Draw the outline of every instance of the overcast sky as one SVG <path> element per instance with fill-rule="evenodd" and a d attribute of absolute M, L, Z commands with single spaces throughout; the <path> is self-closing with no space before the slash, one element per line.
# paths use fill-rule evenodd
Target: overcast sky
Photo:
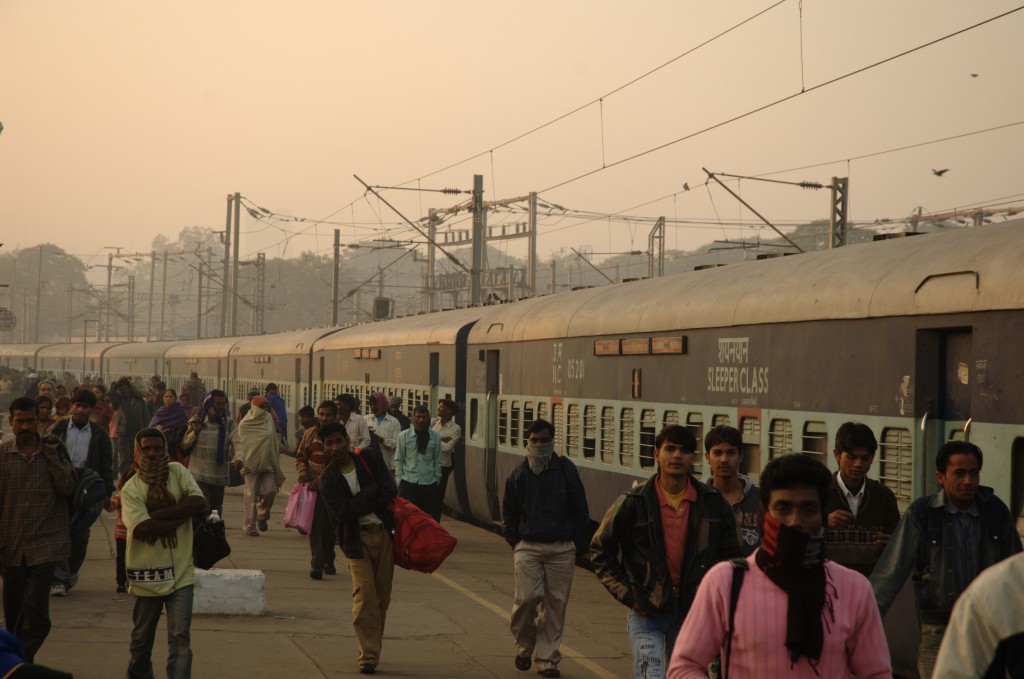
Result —
<path fill-rule="evenodd" d="M 363 190 L 354 173 L 373 185 L 471 189 L 473 174 L 483 174 L 487 200 L 540 192 L 542 200 L 574 210 L 691 220 L 669 228 L 667 247 L 689 248 L 715 238 L 754 238 L 759 230 L 718 225 L 758 220 L 718 187 L 706 188 L 702 169 L 750 176 L 832 161 L 840 162 L 772 177 L 827 182 L 834 176 L 849 176 L 851 217 L 858 222 L 902 218 L 920 206 L 930 212 L 977 205 L 1024 204 L 1024 125 L 857 160 L 846 159 L 1024 121 L 1024 10 L 832 84 L 811 88 L 1016 8 L 1018 1 L 806 1 L 762 2 L 501 2 L 181 1 L 171 2 L 1 0 L 0 22 L 0 238 L 5 252 L 51 241 L 94 263 L 106 263 L 106 245 L 147 252 L 159 233 L 173 239 L 184 226 L 224 227 L 226 194 L 236 192 L 269 211 L 310 219 L 307 223 L 255 221 L 243 213 L 241 255 L 294 256 L 305 250 L 329 252 L 337 225 L 346 244 L 380 236 L 410 238 L 395 214 Z M 542 259 L 560 247 L 588 245 L 597 253 L 646 249 L 649 223 L 544 215 L 538 249 Z M 829 217 L 828 192 L 744 181 L 730 184 L 767 217 L 782 224 Z M 386 197 L 413 220 L 463 199 L 435 193 L 392 191 Z M 764 10 L 761 16 L 620 90 L 624 85 Z M 701 134 L 707 128 L 788 97 L 793 98 Z M 505 142 L 578 109 L 576 113 L 512 143 Z M 493 215 L 493 223 L 522 216 Z"/>

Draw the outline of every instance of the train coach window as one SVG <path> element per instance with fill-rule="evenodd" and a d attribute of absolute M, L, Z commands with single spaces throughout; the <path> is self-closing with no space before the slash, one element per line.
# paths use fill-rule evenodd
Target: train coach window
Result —
<path fill-rule="evenodd" d="M 650 469 L 654 467 L 654 450 L 656 437 L 657 433 L 656 428 L 657 423 L 656 416 L 656 412 L 652 409 L 646 409 L 641 412 L 640 431 L 640 465 L 642 469 Z"/>
<path fill-rule="evenodd" d="M 693 433 L 697 443 L 697 451 L 698 455 L 695 456 L 693 469 L 692 473 L 698 478 L 702 478 L 703 474 L 703 462 L 704 458 L 702 454 L 704 435 L 704 425 L 702 413 L 696 412 L 689 412 L 686 418 L 686 427 Z"/>
<path fill-rule="evenodd" d="M 470 438 L 475 441 L 477 437 L 477 430 L 479 414 L 479 403 L 477 398 L 472 398 L 470 404 Z"/>
<path fill-rule="evenodd" d="M 674 425 L 678 425 L 680 422 L 679 413 L 676 411 L 665 411 L 662 424 L 663 428 L 669 426 Z"/>
<path fill-rule="evenodd" d="M 513 447 L 518 447 L 520 428 L 520 402 L 513 400 L 511 408 L 511 419 L 508 430 L 510 441 L 510 445 Z"/>
<path fill-rule="evenodd" d="M 713 415 L 712 422 L 712 427 L 723 426 L 731 426 L 731 419 L 728 415 L 722 414 Z"/>
<path fill-rule="evenodd" d="M 879 445 L 879 478 L 883 485 L 890 489 L 896 497 L 900 511 L 904 512 L 909 505 L 912 498 L 912 437 L 909 429 L 901 428 L 884 428 Z"/>
<path fill-rule="evenodd" d="M 793 432 L 791 420 L 786 419 L 773 419 L 770 424 L 768 448 L 769 456 L 769 461 L 779 456 L 792 453 L 793 451 Z"/>
<path fill-rule="evenodd" d="M 547 420 L 550 421 L 548 417 L 548 404 L 543 401 L 537 403 L 537 419 Z"/>
<path fill-rule="evenodd" d="M 555 404 L 553 407 L 552 423 L 554 428 L 554 439 L 557 448 L 560 442 L 565 441 L 564 413 L 562 404 Z M 564 452 L 569 453 L 567 444 Z"/>
<path fill-rule="evenodd" d="M 741 430 L 743 454 L 741 472 L 746 474 L 759 473 L 761 468 L 760 453 L 761 444 L 760 433 L 760 423 L 758 418 L 752 417 L 743 417 L 741 421 Z"/>
<path fill-rule="evenodd" d="M 596 452 L 597 422 L 596 406 L 585 406 L 583 417 L 583 454 L 586 459 L 594 459 Z"/>
<path fill-rule="evenodd" d="M 810 454 L 814 456 L 827 466 L 828 462 L 828 432 L 827 425 L 823 422 L 810 421 L 805 423 L 803 432 L 802 447 L 802 452 Z"/>
<path fill-rule="evenodd" d="M 614 461 L 615 435 L 616 424 L 615 419 L 615 410 L 611 407 L 603 407 L 601 414 L 601 461 L 610 465 Z"/>
<path fill-rule="evenodd" d="M 509 413 L 508 410 L 508 400 L 500 400 L 499 405 L 498 430 L 498 440 L 500 445 L 505 445 L 507 441 L 507 433 Z"/>
<path fill-rule="evenodd" d="M 634 455 L 635 437 L 635 418 L 633 408 L 622 408 L 620 415 L 619 440 L 619 464 L 624 467 L 632 467 Z"/>
<path fill-rule="evenodd" d="M 580 445 L 580 433 L 579 406 L 575 404 L 569 404 L 567 412 L 567 452 L 569 456 L 576 457 L 579 455 Z"/>
<path fill-rule="evenodd" d="M 522 437 L 524 442 L 528 439 L 528 430 L 534 421 L 534 403 L 528 401 L 524 403 L 523 410 L 523 420 L 522 418 L 523 433 Z"/>

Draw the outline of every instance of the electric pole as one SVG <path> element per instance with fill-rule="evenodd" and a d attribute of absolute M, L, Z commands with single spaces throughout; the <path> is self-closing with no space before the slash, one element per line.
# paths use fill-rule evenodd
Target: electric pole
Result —
<path fill-rule="evenodd" d="M 340 259 L 340 229 L 334 229 L 333 259 L 333 274 L 332 297 L 332 311 L 331 322 L 332 326 L 338 326 L 338 309 L 340 293 L 339 287 L 340 283 L 339 277 Z"/>
<path fill-rule="evenodd" d="M 473 215 L 472 224 L 473 231 L 472 236 L 471 294 L 471 306 L 478 306 L 481 301 L 481 285 L 486 245 L 486 217 L 483 202 L 483 175 L 474 175 L 474 184 L 472 198 L 472 211 Z"/>
<path fill-rule="evenodd" d="M 831 185 L 831 204 L 829 230 L 830 234 L 829 249 L 847 245 L 848 225 L 848 178 L 841 178 L 833 177 Z"/>
<path fill-rule="evenodd" d="M 239 241 L 240 231 L 240 193 L 234 193 L 234 231 L 232 285 L 231 286 L 232 297 L 231 304 L 232 311 L 231 332 L 231 336 L 237 336 L 238 294 Z"/>
<path fill-rule="evenodd" d="M 149 287 L 149 305 L 147 321 L 146 340 L 152 341 L 152 327 L 154 308 L 155 271 L 156 269 L 156 250 L 150 252 L 151 265 Z"/>
<path fill-rule="evenodd" d="M 227 199 L 227 210 L 226 225 L 224 235 L 224 253 L 222 279 L 222 297 L 220 319 L 220 336 L 225 338 L 227 330 L 228 298 L 228 272 L 231 252 L 230 246 L 231 238 L 231 221 L 232 213 L 233 195 L 228 194 Z"/>

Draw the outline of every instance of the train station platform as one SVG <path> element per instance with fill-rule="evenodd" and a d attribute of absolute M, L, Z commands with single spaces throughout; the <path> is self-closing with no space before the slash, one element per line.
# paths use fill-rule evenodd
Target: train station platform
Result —
<path fill-rule="evenodd" d="M 193 675 L 196 679 L 244 677 L 248 679 L 291 677 L 328 678 L 358 675 L 356 642 L 351 621 L 351 583 L 345 559 L 338 549 L 338 574 L 316 582 L 309 578 L 309 539 L 281 525 L 287 494 L 295 478 L 287 458 L 281 459 L 289 478 L 275 504 L 268 532 L 251 538 L 242 534 L 242 488 L 227 489 L 224 512 L 232 554 L 217 567 L 264 571 L 266 611 L 262 616 L 195 615 L 192 622 Z M 397 569 L 378 674 L 391 677 L 452 678 L 525 678 L 538 676 L 534 670 L 519 673 L 513 665 L 514 645 L 507 625 L 513 596 L 512 553 L 500 536 L 479 527 L 444 517 L 443 524 L 458 538 L 459 546 L 438 572 L 430 575 Z M 133 597 L 115 593 L 114 516 L 104 513 L 93 527 L 88 556 L 77 585 L 65 598 L 50 598 L 53 629 L 36 659 L 39 663 L 74 673 L 75 679 L 106 679 L 124 675 L 127 666 Z M 613 679 L 631 676 L 631 657 L 625 619 L 626 610 L 607 593 L 592 572 L 578 567 L 573 584 L 562 648 L 561 676 L 571 679 Z M 166 628 L 161 622 L 153 654 L 157 677 L 165 676 Z"/>

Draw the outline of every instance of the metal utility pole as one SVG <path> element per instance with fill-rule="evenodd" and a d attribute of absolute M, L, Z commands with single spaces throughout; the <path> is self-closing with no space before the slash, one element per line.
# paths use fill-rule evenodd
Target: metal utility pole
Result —
<path fill-rule="evenodd" d="M 657 220 L 655 227 L 651 230 L 648 240 L 648 277 L 654 277 L 656 274 L 659 278 L 664 275 L 664 269 L 665 255 L 664 250 L 666 221 L 664 215 Z"/>
<path fill-rule="evenodd" d="M 265 252 L 257 253 L 256 267 L 257 271 L 256 280 L 256 289 L 255 298 L 256 302 L 254 312 L 255 319 L 254 328 L 254 334 L 260 335 L 264 333 L 264 316 L 265 294 Z"/>
<path fill-rule="evenodd" d="M 334 234 L 333 257 L 333 273 L 332 296 L 332 309 L 331 322 L 332 326 L 338 326 L 338 309 L 340 293 L 340 276 L 339 272 L 340 264 L 340 229 L 335 229 Z"/>
<path fill-rule="evenodd" d="M 72 301 L 73 291 L 73 284 L 71 280 L 67 280 L 66 305 L 66 343 L 71 343 L 72 323 L 72 317 L 73 305 Z"/>
<path fill-rule="evenodd" d="M 168 257 L 168 253 L 166 250 L 163 252 L 162 269 L 161 307 L 160 316 L 160 322 L 158 334 L 158 339 L 162 341 L 164 337 L 165 310 L 167 299 L 166 289 L 167 283 Z"/>
<path fill-rule="evenodd" d="M 237 336 L 238 296 L 239 252 L 240 220 L 240 193 L 234 193 L 234 231 L 233 254 L 233 264 L 231 289 L 232 293 L 231 306 L 232 310 L 231 331 L 231 336 Z"/>
<path fill-rule="evenodd" d="M 106 303 L 104 313 L 104 341 L 110 342 L 110 327 L 112 303 L 112 285 L 113 253 L 108 253 Z"/>
<path fill-rule="evenodd" d="M 155 270 L 156 270 L 156 251 L 151 251 L 150 255 L 151 261 L 151 266 L 149 286 L 147 327 L 146 334 L 147 341 L 152 341 L 152 327 L 154 308 Z"/>
<path fill-rule="evenodd" d="M 478 306 L 481 301 L 481 283 L 486 245 L 486 220 L 483 202 L 483 175 L 474 175 L 474 184 L 472 198 L 472 210 L 473 214 L 472 227 L 472 254 L 471 277 L 471 306 Z"/>
<path fill-rule="evenodd" d="M 135 277 L 129 274 L 127 287 L 128 305 L 128 341 L 132 343 L 135 339 Z"/>
<path fill-rule="evenodd" d="M 831 204 L 829 230 L 830 234 L 830 240 L 829 245 L 830 249 L 847 245 L 848 225 L 848 178 L 841 178 L 833 177 L 831 185 Z"/>
<path fill-rule="evenodd" d="M 41 274 L 43 259 L 43 247 L 41 244 L 38 249 L 37 288 L 35 306 L 34 337 L 34 343 L 39 343 L 40 334 L 39 330 L 40 318 L 40 309 L 42 301 L 42 283 Z"/>
<path fill-rule="evenodd" d="M 551 271 L 550 290 L 550 294 L 556 294 L 556 260 L 552 257 L 551 264 Z"/>
<path fill-rule="evenodd" d="M 428 212 L 428 245 L 426 293 L 426 312 L 432 312 L 435 310 L 436 300 L 436 296 L 434 288 L 435 274 L 435 243 L 437 223 L 438 219 L 436 209 L 430 208 Z"/>
<path fill-rule="evenodd" d="M 530 297 L 536 296 L 537 292 L 536 281 L 537 259 L 536 261 L 537 237 L 537 196 L 536 192 L 530 192 L 528 204 L 529 218 L 529 228 L 530 234 L 528 238 L 527 279 Z"/>
<path fill-rule="evenodd" d="M 220 336 L 225 338 L 227 330 L 228 298 L 228 272 L 231 252 L 230 246 L 231 238 L 231 221 L 232 213 L 233 195 L 229 194 L 227 197 L 227 208 L 226 225 L 224 235 L 224 253 L 222 277 L 221 281 L 222 285 L 222 295 L 220 319 Z"/>
<path fill-rule="evenodd" d="M 197 308 L 196 331 L 196 340 L 201 339 L 202 333 L 203 307 L 203 279 L 205 263 L 201 257 L 199 263 L 199 272 L 197 294 Z"/>

